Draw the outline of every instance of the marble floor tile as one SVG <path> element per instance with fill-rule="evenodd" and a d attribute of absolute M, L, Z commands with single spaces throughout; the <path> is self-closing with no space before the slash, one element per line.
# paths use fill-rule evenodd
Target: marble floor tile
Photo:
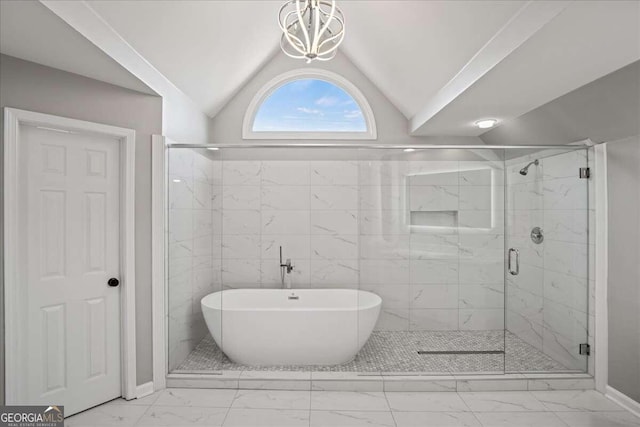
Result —
<path fill-rule="evenodd" d="M 288 410 L 266 409 L 230 409 L 224 422 L 223 426 L 228 427 L 309 427 L 309 410 Z"/>
<path fill-rule="evenodd" d="M 431 392 L 427 393 L 421 392 L 387 392 L 386 396 L 392 411 L 414 411 L 437 412 L 462 412 L 469 411 L 469 408 L 457 393 L 447 392 Z"/>
<path fill-rule="evenodd" d="M 380 376 L 376 379 L 365 379 L 361 378 L 356 380 L 313 380 L 311 387 L 312 391 L 346 391 L 369 392 L 380 392 L 384 391 L 384 383 Z"/>
<path fill-rule="evenodd" d="M 632 414 L 628 412 L 616 411 L 610 412 L 605 411 L 601 412 L 559 412 L 555 414 L 570 427 L 636 427 L 640 426 L 640 418 L 636 417 Z"/>
<path fill-rule="evenodd" d="M 330 410 L 377 411 L 389 411 L 389 407 L 384 392 L 353 392 L 331 391 L 311 391 L 311 410 Z"/>
<path fill-rule="evenodd" d="M 239 390 L 233 402 L 231 407 L 235 409 L 243 408 L 248 409 L 279 409 L 302 410 L 310 410 L 310 391 L 304 391 L 265 390 Z"/>
<path fill-rule="evenodd" d="M 73 427 L 80 426 L 134 426 L 137 422 L 149 408 L 149 406 L 139 405 L 127 405 L 107 403 L 66 418 L 65 421 L 65 426 L 69 426 Z"/>
<path fill-rule="evenodd" d="M 554 413 L 550 412 L 487 412 L 483 413 L 479 412 L 474 415 L 479 419 L 483 426 L 490 427 L 566 427 L 565 423 L 558 418 Z"/>
<path fill-rule="evenodd" d="M 155 405 L 168 406 L 176 406 L 215 407 L 222 407 L 226 408 L 230 406 L 237 392 L 235 389 L 205 389 L 187 388 L 181 389 L 175 388 L 171 388 L 163 391 L 155 402 Z"/>
<path fill-rule="evenodd" d="M 529 392 L 511 391 L 513 392 L 463 392 L 459 394 L 468 406 L 472 412 L 514 412 L 537 411 L 542 412 L 548 410 Z"/>
<path fill-rule="evenodd" d="M 110 404 L 119 405 L 139 405 L 148 406 L 154 404 L 162 393 L 164 393 L 164 390 L 161 390 L 140 398 L 129 400 L 128 401 L 122 398 L 116 399 L 110 402 Z"/>
<path fill-rule="evenodd" d="M 456 380 L 416 380 L 410 376 L 408 377 L 388 377 L 384 378 L 384 391 L 387 392 L 456 392 Z"/>
<path fill-rule="evenodd" d="M 150 408 L 135 426 L 149 427 L 162 426 L 170 426 L 174 427 L 179 426 L 221 426 L 225 416 L 229 410 L 228 408 L 208 408 L 188 406 L 165 406 L 155 405 Z"/>
<path fill-rule="evenodd" d="M 477 392 L 364 392 L 194 389 L 171 388 L 130 402 L 118 399 L 67 418 L 64 424 L 71 427 L 132 426 L 204 426 L 219 427 L 223 426 L 250 427 L 270 426 L 277 427 L 298 426 L 355 427 L 362 426 L 377 427 L 624 427 L 640 427 L 640 419 L 595 391 Z"/>
<path fill-rule="evenodd" d="M 391 412 L 373 411 L 311 411 L 310 424 L 311 427 L 357 427 L 361 426 L 376 427 L 397 427 Z"/>
<path fill-rule="evenodd" d="M 241 389 L 250 390 L 290 390 L 305 391 L 309 392 L 311 389 L 311 380 L 305 380 L 301 381 L 295 380 L 240 380 L 237 386 Z"/>
<path fill-rule="evenodd" d="M 543 403 L 547 410 L 559 412 L 562 411 L 624 411 L 624 409 L 595 390 L 569 390 L 567 391 L 535 391 L 531 392 L 536 399 Z"/>
<path fill-rule="evenodd" d="M 229 408 L 192 407 L 194 406 L 167 406 L 153 405 L 144 415 L 136 425 L 137 426 L 151 427 L 160 426 L 221 426 Z"/>
<path fill-rule="evenodd" d="M 480 427 L 481 425 L 473 413 L 467 412 L 393 412 L 397 427 Z"/>

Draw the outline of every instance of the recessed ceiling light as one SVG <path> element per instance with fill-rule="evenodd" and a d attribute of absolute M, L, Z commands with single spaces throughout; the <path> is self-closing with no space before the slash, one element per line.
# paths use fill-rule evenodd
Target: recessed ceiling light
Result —
<path fill-rule="evenodd" d="M 413 148 L 407 148 L 402 151 L 407 152 L 412 152 L 416 150 Z"/>
<path fill-rule="evenodd" d="M 172 181 L 175 183 L 179 183 L 182 181 L 179 179 L 173 179 Z"/>
<path fill-rule="evenodd" d="M 208 150 L 216 151 L 220 149 L 217 147 L 207 147 Z"/>
<path fill-rule="evenodd" d="M 495 119 L 485 119 L 477 121 L 476 120 L 475 124 L 478 128 L 483 129 L 490 128 L 494 126 L 497 122 L 497 120 Z"/>

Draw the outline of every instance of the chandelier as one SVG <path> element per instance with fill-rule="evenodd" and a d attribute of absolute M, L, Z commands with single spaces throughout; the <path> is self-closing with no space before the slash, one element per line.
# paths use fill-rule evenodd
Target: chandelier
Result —
<path fill-rule="evenodd" d="M 283 32 L 280 42 L 281 48 L 287 56 L 298 59 L 306 59 L 308 63 L 316 59 L 322 61 L 330 60 L 336 55 L 337 49 L 344 37 L 344 17 L 342 12 L 335 4 L 335 0 L 289 0 L 281 8 L 279 12 L 279 26 Z"/>

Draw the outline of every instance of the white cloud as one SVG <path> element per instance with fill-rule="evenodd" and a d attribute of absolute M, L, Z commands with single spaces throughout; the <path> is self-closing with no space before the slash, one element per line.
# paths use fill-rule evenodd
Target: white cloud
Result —
<path fill-rule="evenodd" d="M 298 111 L 308 114 L 319 115 L 323 115 L 322 111 L 316 109 L 312 109 L 304 107 L 298 107 L 297 110 Z"/>
<path fill-rule="evenodd" d="M 339 98 L 330 96 L 323 96 L 315 101 L 315 104 L 320 106 L 327 107 L 331 107 L 336 105 L 340 102 Z"/>
<path fill-rule="evenodd" d="M 346 119 L 353 119 L 357 118 L 362 117 L 362 113 L 361 110 L 344 110 L 344 115 L 342 116 Z"/>

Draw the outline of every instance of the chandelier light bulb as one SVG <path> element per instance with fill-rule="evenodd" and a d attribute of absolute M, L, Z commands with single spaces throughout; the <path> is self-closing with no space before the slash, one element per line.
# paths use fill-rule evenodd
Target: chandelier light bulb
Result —
<path fill-rule="evenodd" d="M 297 59 L 305 59 L 309 63 L 314 60 L 325 61 L 332 59 L 336 54 L 338 47 L 344 38 L 345 20 L 342 12 L 336 5 L 334 0 L 289 0 L 281 8 L 279 12 L 279 25 L 283 33 L 281 37 L 280 44 L 283 51 L 287 56 Z"/>

